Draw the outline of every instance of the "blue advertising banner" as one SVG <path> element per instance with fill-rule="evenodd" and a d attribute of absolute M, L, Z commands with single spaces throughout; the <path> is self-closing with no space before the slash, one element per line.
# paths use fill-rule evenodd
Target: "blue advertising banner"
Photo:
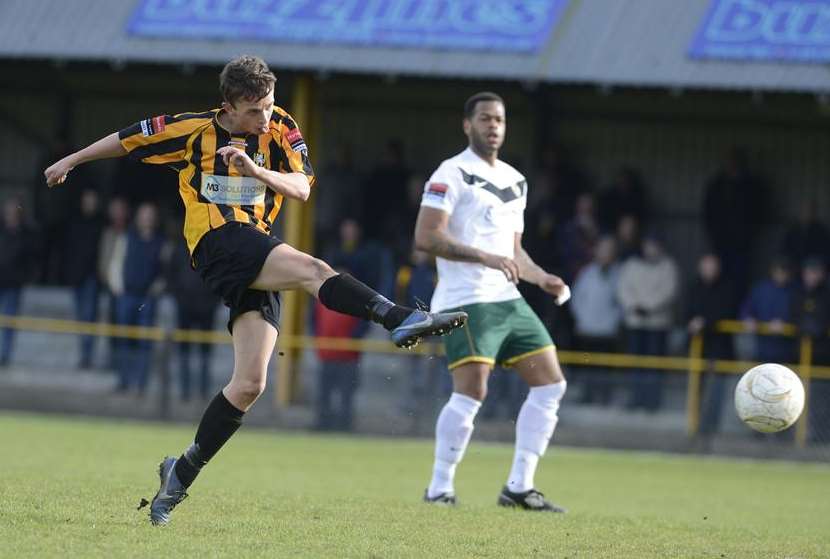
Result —
<path fill-rule="evenodd" d="M 553 28 L 562 15 L 568 0 L 140 0 L 128 24 L 128 33 L 139 36 L 178 38 L 218 38 L 232 40 L 258 40 L 297 43 L 318 43 L 448 49 L 465 49 L 516 52 L 531 52 L 539 50 L 546 42 Z"/>
<path fill-rule="evenodd" d="M 712 0 L 708 13 L 690 48 L 689 54 L 694 57 L 705 58 L 750 59 L 769 61 L 789 60 L 821 63 L 830 61 L 830 0 Z"/>

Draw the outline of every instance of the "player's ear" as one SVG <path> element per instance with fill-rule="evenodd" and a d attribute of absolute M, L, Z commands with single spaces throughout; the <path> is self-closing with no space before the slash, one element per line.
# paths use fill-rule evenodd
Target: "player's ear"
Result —
<path fill-rule="evenodd" d="M 471 120 L 465 117 L 462 122 L 463 128 L 465 135 L 469 135 L 471 130 L 472 125 Z"/>
<path fill-rule="evenodd" d="M 235 109 L 232 104 L 226 101 L 223 101 L 221 105 L 223 110 L 228 113 L 232 113 Z"/>

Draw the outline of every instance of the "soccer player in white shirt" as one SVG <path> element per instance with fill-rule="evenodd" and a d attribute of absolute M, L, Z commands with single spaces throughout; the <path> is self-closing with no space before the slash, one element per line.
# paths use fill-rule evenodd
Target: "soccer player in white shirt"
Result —
<path fill-rule="evenodd" d="M 431 304 L 432 311 L 456 309 L 469 313 L 467 328 L 444 337 L 454 391 L 437 419 L 434 473 L 423 499 L 429 503 L 455 505 L 454 476 L 470 439 L 476 414 L 486 396 L 488 378 L 497 363 L 513 369 L 530 386 L 529 392 L 516 421 L 516 449 L 512 467 L 498 500 L 498 505 L 536 511 L 565 512 L 562 508 L 546 500 L 534 485 L 535 471 L 557 424 L 559 404 L 567 388 L 549 332 L 521 296 L 515 285 L 521 280 L 536 284 L 562 305 L 570 295 L 568 286 L 558 277 L 537 266 L 522 247 L 523 215 L 527 198 L 527 182 L 517 170 L 497 158 L 507 132 L 505 102 L 495 93 L 479 92 L 465 103 L 463 129 L 470 147 L 440 165 L 425 186 L 415 233 L 416 248 L 437 256 L 438 282 Z"/>

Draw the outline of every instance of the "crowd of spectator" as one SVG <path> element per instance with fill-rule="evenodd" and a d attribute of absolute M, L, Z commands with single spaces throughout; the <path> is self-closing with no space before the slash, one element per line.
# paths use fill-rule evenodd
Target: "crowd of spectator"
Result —
<path fill-rule="evenodd" d="M 562 347 L 591 352 L 662 356 L 669 352 L 671 332 L 702 336 L 706 360 L 735 358 L 734 338 L 717 330 L 720 320 L 741 319 L 750 333 L 766 322 L 774 335 L 756 339 L 752 359 L 789 363 L 799 360 L 795 338 L 783 335 L 784 324 L 793 324 L 805 335 L 823 339 L 830 326 L 830 297 L 826 277 L 830 230 L 820 219 L 815 201 L 807 201 L 770 256 L 768 277 L 753 281 L 755 246 L 769 217 L 763 183 L 750 172 L 742 153 L 734 149 L 702 189 L 701 223 L 708 248 L 699 258 L 695 277 L 684 278 L 665 234 L 645 182 L 634 166 L 621 167 L 603 188 L 595 188 L 560 146 L 543 149 L 540 168 L 529 174 L 531 186 L 526 216 L 525 247 L 540 265 L 562 276 L 573 288 L 572 303 L 560 310 L 538 289 L 522 286 L 523 293 Z M 0 313 L 18 314 L 22 287 L 30 281 L 71 287 L 78 321 L 99 321 L 99 300 L 104 294 L 111 323 L 134 326 L 154 325 L 159 297 L 168 293 L 175 302 L 180 329 L 212 330 L 218 302 L 190 267 L 186 248 L 176 227 L 161 227 L 158 207 L 151 202 L 133 203 L 116 195 L 107 200 L 105 217 L 95 188 L 80 191 L 71 220 L 58 219 L 48 212 L 38 234 L 28 226 L 20 199 L 4 200 L 0 241 Z M 428 305 L 436 279 L 434 264 L 426 254 L 412 251 L 411 238 L 426 169 L 414 170 L 407 164 L 402 143 L 391 139 L 376 167 L 364 172 L 356 168 L 348 146 L 340 146 L 318 176 L 326 191 L 315 198 L 317 250 L 334 268 L 349 272 L 382 293 L 409 305 Z M 588 366 L 570 370 L 574 394 L 583 404 L 623 407 L 652 414 L 664 408 L 664 374 L 651 368 L 620 373 Z M 316 399 L 316 427 L 325 430 L 351 430 L 353 423 L 353 399 L 360 383 L 359 352 L 320 349 Z M 117 373 L 116 392 L 145 393 L 153 352 L 149 341 L 122 337 L 107 342 L 107 363 Z M 182 343 L 178 349 L 179 396 L 183 399 L 211 394 L 210 345 Z M 361 338 L 369 325 L 334 314 L 318 305 L 313 310 L 312 329 L 320 337 Z M 717 432 L 725 394 L 725 376 L 706 375 L 701 433 Z M 491 407 L 484 415 L 497 415 L 500 398 L 507 405 L 522 398 L 508 375 L 494 375 Z M 813 397 L 826 403 L 815 408 L 813 420 L 830 429 L 826 409 L 830 396 L 826 381 L 814 381 Z M 412 361 L 411 400 L 417 402 L 428 396 L 420 359 Z M 81 335 L 78 368 L 93 367 L 94 337 Z M 4 329 L 0 338 L 0 366 L 12 360 L 14 330 Z M 830 364 L 828 344 L 819 343 L 813 357 L 816 364 Z M 197 349 L 197 382 L 192 375 L 193 349 Z"/>

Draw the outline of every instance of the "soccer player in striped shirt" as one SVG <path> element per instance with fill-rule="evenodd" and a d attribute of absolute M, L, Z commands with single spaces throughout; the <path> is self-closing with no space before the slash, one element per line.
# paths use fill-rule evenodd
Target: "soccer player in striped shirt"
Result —
<path fill-rule="evenodd" d="M 298 125 L 286 111 L 274 105 L 275 76 L 260 58 L 244 55 L 228 63 L 220 74 L 221 108 L 210 111 L 151 117 L 103 138 L 53 164 L 44 173 L 49 187 L 62 183 L 73 168 L 85 162 L 127 155 L 145 163 L 167 165 L 179 173 L 179 192 L 185 207 L 184 231 L 193 265 L 210 288 L 222 298 L 231 311 L 228 326 L 234 342 L 234 370 L 229 383 L 208 405 L 192 443 L 179 458 L 165 457 L 159 468 L 161 487 L 150 505 L 150 521 L 156 525 L 168 524 L 173 508 L 182 501 L 198 473 L 240 426 L 243 416 L 265 389 L 268 363 L 278 336 L 279 290 L 301 289 L 318 298 L 328 309 L 383 324 L 399 347 L 411 347 L 426 336 L 446 333 L 463 325 L 467 315 L 460 312 L 434 314 L 399 306 L 347 274 L 337 274 L 327 263 L 297 250 L 270 235 L 272 225 L 285 198 L 307 201 L 314 178 L 308 151 Z"/>

